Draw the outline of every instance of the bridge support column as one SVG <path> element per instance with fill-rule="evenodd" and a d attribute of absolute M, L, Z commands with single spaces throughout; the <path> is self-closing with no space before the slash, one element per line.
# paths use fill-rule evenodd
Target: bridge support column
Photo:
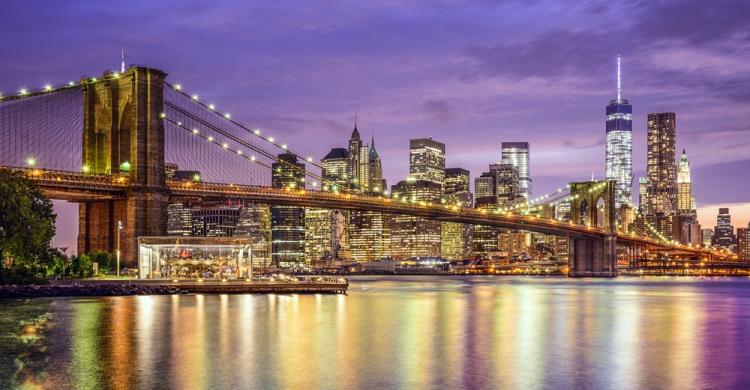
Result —
<path fill-rule="evenodd" d="M 612 236 L 601 238 L 571 238 L 569 262 L 569 277 L 614 277 L 618 275 L 617 266 L 616 237 Z"/>
<path fill-rule="evenodd" d="M 137 237 L 142 236 L 158 236 L 166 234 L 168 193 L 164 163 L 165 144 L 163 123 L 159 115 L 163 112 L 163 87 L 166 74 L 156 69 L 134 66 L 120 74 L 105 73 L 98 81 L 83 79 L 81 83 L 84 97 L 83 170 L 93 174 L 127 176 L 130 186 L 124 199 L 101 201 L 83 204 L 79 208 L 79 228 L 78 253 L 100 250 L 114 253 L 117 247 L 118 221 L 122 221 L 123 228 L 120 232 L 121 266 L 131 268 L 137 267 Z"/>

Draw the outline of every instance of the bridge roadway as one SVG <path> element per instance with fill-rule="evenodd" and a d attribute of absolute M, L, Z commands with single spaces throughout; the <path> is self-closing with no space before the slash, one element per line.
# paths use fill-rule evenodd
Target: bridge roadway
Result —
<path fill-rule="evenodd" d="M 412 202 L 393 198 L 297 189 L 280 189 L 272 187 L 168 180 L 167 185 L 171 200 L 185 199 L 208 200 L 239 199 L 268 204 L 367 211 L 416 216 L 437 220 L 490 226 L 572 237 L 605 237 L 609 235 L 608 229 L 586 226 L 528 215 L 520 215 L 507 212 L 494 212 L 486 210 L 420 202 Z M 21 172 L 38 184 L 50 198 L 79 202 L 91 200 L 124 198 L 126 193 L 135 189 L 127 176 L 93 175 L 79 172 L 59 171 L 30 168 L 3 167 Z M 655 239 L 618 231 L 616 240 L 621 244 L 640 245 L 652 249 L 678 254 L 702 256 L 710 255 L 722 257 L 728 254 L 705 248 L 663 242 Z"/>

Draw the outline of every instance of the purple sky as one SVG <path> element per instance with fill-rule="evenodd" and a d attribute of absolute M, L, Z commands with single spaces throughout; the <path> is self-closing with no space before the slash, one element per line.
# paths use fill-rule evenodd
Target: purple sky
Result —
<path fill-rule="evenodd" d="M 603 175 L 604 107 L 615 94 L 615 55 L 623 55 L 623 94 L 634 106 L 634 161 L 636 177 L 645 170 L 645 119 L 648 112 L 675 111 L 678 119 L 678 148 L 686 148 L 693 167 L 694 188 L 703 223 L 713 225 L 716 204 L 735 204 L 735 225 L 746 225 L 750 215 L 750 38 L 749 1 L 613 2 L 503 1 L 436 1 L 294 2 L 225 2 L 180 0 L 112 5 L 90 1 L 4 1 L 0 18 L 0 91 L 13 91 L 23 86 L 36 88 L 47 82 L 57 83 L 119 67 L 121 47 L 126 50 L 126 61 L 161 68 L 186 88 L 250 125 L 260 127 L 301 152 L 321 157 L 332 147 L 346 145 L 356 111 L 364 138 L 374 133 L 389 184 L 397 181 L 408 173 L 408 137 L 429 136 L 446 143 L 448 165 L 468 168 L 474 177 L 499 158 L 500 141 L 531 141 L 534 193 L 545 193 L 568 181 Z M 60 242 L 69 243 L 75 238 L 74 209 L 61 207 Z"/>

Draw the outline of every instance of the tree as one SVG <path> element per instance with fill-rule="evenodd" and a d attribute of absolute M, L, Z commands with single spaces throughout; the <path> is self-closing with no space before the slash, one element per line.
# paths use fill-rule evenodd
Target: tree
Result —
<path fill-rule="evenodd" d="M 55 234 L 55 222 L 56 216 L 53 212 L 53 207 L 51 202 L 35 184 L 20 173 L 5 169 L 0 169 L 0 258 L 2 262 L 0 269 L 0 282 L 25 283 L 40 282 L 45 281 L 46 269 L 54 264 L 57 252 L 50 251 L 50 244 Z"/>

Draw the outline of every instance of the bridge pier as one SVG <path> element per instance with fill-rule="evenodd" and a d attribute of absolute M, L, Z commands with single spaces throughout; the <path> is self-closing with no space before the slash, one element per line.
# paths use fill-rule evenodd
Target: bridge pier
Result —
<path fill-rule="evenodd" d="M 570 183 L 571 201 L 571 219 L 573 223 L 603 229 L 609 233 L 605 236 L 587 235 L 570 238 L 569 269 L 568 276 L 573 277 L 612 277 L 617 276 L 617 249 L 615 195 L 616 184 L 615 180 L 576 182 Z"/>
<path fill-rule="evenodd" d="M 84 97 L 83 162 L 83 171 L 91 174 L 128 176 L 130 186 L 123 199 L 99 201 L 82 204 L 79 208 L 79 227 L 78 254 L 100 250 L 114 253 L 117 248 L 118 220 L 123 222 L 120 232 L 121 267 L 133 268 L 137 266 L 137 237 L 142 236 L 158 236 L 166 234 L 168 193 L 164 163 L 165 143 L 163 122 L 159 116 L 163 111 L 163 87 L 166 74 L 156 69 L 134 66 L 121 74 L 105 73 L 97 83 L 84 78 L 81 83 Z"/>
<path fill-rule="evenodd" d="M 571 277 L 613 277 L 617 276 L 617 254 L 616 249 L 617 247 L 615 235 L 601 238 L 571 238 L 569 261 L 569 271 L 568 275 Z"/>

